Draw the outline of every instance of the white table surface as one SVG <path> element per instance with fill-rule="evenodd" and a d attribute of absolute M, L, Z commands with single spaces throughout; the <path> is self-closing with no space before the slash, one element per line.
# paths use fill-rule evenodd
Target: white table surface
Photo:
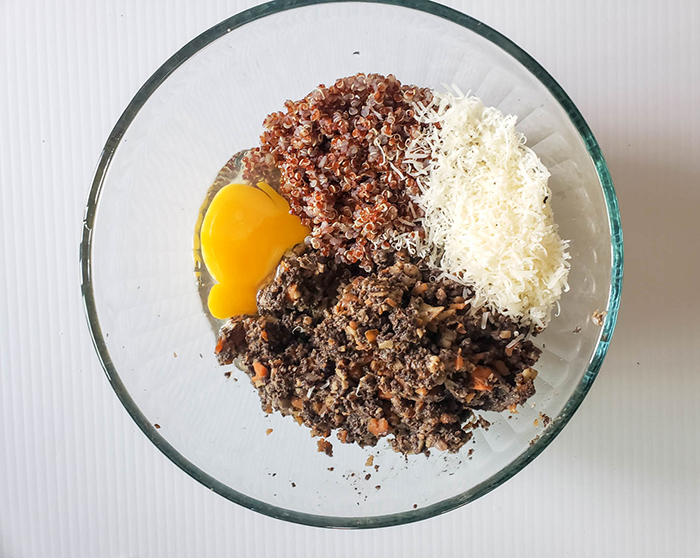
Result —
<path fill-rule="evenodd" d="M 0 556 L 4 558 L 313 557 L 435 556 L 524 557 L 700 557 L 700 336 L 698 291 L 700 271 L 700 5 L 697 0 L 516 0 L 448 2 L 506 34 L 547 68 L 575 101 L 594 131 L 608 161 L 619 196 L 625 237 L 626 263 L 622 310 L 610 353 L 588 397 L 568 427 L 538 459 L 509 482 L 473 504 L 432 520 L 402 527 L 362 532 L 332 531 L 291 525 L 250 512 L 205 489 L 172 464 L 148 441 L 118 402 L 93 352 L 80 299 L 78 249 L 84 204 L 101 148 L 117 118 L 141 84 L 178 48 L 213 24 L 255 3 L 243 0 L 0 0 L 0 247 L 3 263 L 0 275 Z"/>

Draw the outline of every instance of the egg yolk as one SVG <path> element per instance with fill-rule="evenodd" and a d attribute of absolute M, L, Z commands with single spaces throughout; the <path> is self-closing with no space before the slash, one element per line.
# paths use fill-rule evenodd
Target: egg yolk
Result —
<path fill-rule="evenodd" d="M 267 184 L 260 182 L 257 187 L 241 184 L 230 184 L 221 189 L 215 196 L 206 212 L 201 229 L 201 248 L 205 265 L 217 282 L 209 292 L 208 307 L 214 318 L 223 319 L 238 315 L 257 313 L 256 294 L 266 280 L 275 270 L 284 252 L 302 241 L 310 232 L 301 222 L 299 218 L 289 213 L 290 207 L 286 200 Z"/>

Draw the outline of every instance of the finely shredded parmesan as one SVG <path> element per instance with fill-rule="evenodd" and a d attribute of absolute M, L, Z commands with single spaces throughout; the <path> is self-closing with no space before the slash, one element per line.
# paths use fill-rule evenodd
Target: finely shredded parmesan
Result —
<path fill-rule="evenodd" d="M 488 322 L 489 314 L 491 314 L 487 311 L 482 314 L 481 327 L 482 330 L 486 329 L 486 327 Z"/>
<path fill-rule="evenodd" d="M 516 117 L 485 106 L 477 97 L 463 95 L 456 88 L 454 93 L 436 93 L 430 106 L 415 105 L 416 117 L 427 126 L 427 132 L 411 142 L 407 148 L 405 158 L 409 173 L 417 182 L 421 192 L 415 201 L 425 214 L 420 220 L 425 232 L 424 240 L 414 233 L 405 233 L 399 241 L 412 252 L 426 258 L 446 276 L 454 278 L 475 289 L 474 311 L 485 306 L 522 322 L 544 329 L 550 320 L 552 309 L 568 286 L 569 259 L 568 242 L 560 239 L 549 202 L 551 193 L 547 183 L 550 173 L 532 150 L 525 145 L 526 138 L 515 130 Z"/>

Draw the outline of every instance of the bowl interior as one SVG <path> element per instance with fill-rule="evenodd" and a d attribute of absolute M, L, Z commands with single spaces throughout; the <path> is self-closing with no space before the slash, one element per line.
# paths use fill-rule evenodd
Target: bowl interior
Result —
<path fill-rule="evenodd" d="M 424 11 L 383 4 L 332 3 L 305 6 L 276 12 L 268 8 L 233 18 L 191 43 L 139 93 L 113 134 L 96 177 L 83 248 L 85 294 L 91 328 L 98 350 L 115 389 L 141 427 L 174 461 L 202 482 L 235 501 L 275 516 L 318 525 L 364 526 L 397 523 L 431 515 L 473 499 L 516 472 L 542 449 L 575 410 L 596 373 L 614 323 L 616 296 L 604 330 L 589 319 L 594 311 L 608 309 L 614 268 L 608 207 L 615 199 L 604 195 L 598 171 L 608 176 L 602 160 L 594 161 L 588 151 L 595 141 L 581 135 L 586 123 L 572 121 L 573 105 L 565 110 L 552 92 L 559 88 L 551 81 L 545 86 L 531 69 L 483 34 L 514 50 L 513 44 L 463 15 L 458 23 Z M 401 457 L 386 445 L 365 449 L 336 442 L 332 459 L 316 452 L 316 442 L 290 418 L 263 414 L 256 392 L 241 371 L 217 366 L 213 352 L 216 338 L 199 298 L 193 258 L 193 235 L 199 208 L 217 172 L 234 153 L 257 144 L 263 117 L 318 86 L 361 71 L 395 74 L 402 82 L 437 88 L 450 83 L 519 118 L 518 128 L 550 170 L 553 207 L 562 237 L 571 239 L 571 289 L 561 300 L 561 313 L 537 342 L 543 348 L 535 398 L 515 415 L 483 413 L 493 426 L 477 434 L 459 454 Z M 535 423 L 541 412 L 555 420 L 546 431 Z"/>

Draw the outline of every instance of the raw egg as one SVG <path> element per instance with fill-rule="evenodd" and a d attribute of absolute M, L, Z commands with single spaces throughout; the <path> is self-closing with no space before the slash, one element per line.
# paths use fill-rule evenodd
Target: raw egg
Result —
<path fill-rule="evenodd" d="M 205 265 L 217 282 L 210 291 L 208 298 L 208 309 L 215 318 L 224 319 L 238 315 L 257 313 L 256 296 L 258 291 L 275 270 L 284 252 L 304 240 L 310 232 L 301 222 L 299 218 L 289 213 L 290 207 L 286 200 L 267 184 L 260 182 L 257 187 L 243 184 L 230 184 L 221 189 L 215 196 L 206 212 L 201 229 L 201 248 Z"/>

